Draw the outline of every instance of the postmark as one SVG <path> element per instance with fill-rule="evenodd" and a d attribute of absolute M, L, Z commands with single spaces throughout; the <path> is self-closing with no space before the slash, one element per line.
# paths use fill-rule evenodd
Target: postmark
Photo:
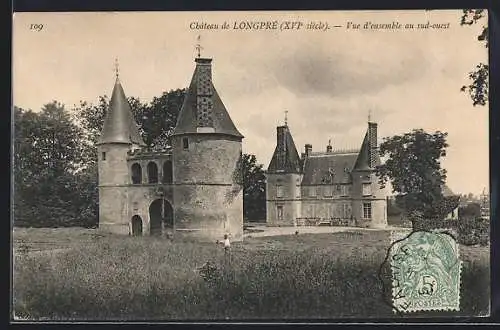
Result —
<path fill-rule="evenodd" d="M 394 309 L 398 312 L 412 312 L 437 310 L 458 311 L 460 307 L 460 279 L 462 262 L 459 257 L 459 251 L 458 244 L 452 236 L 443 232 L 417 231 L 394 243 L 389 253 L 392 279 L 392 301 Z"/>

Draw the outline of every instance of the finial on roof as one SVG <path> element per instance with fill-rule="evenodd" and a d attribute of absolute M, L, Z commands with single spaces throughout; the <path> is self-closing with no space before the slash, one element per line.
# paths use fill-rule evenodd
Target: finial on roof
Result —
<path fill-rule="evenodd" d="M 115 75 L 118 80 L 119 77 L 119 67 L 118 58 L 115 58 Z"/>
<path fill-rule="evenodd" d="M 197 51 L 197 57 L 200 58 L 201 56 L 201 51 L 203 48 L 200 43 L 201 39 L 201 37 L 199 34 L 197 37 L 197 43 L 195 47 L 195 48 Z"/>
<path fill-rule="evenodd" d="M 288 110 L 286 110 L 284 111 L 285 115 L 284 122 L 285 126 L 287 126 L 287 118 Z"/>
<path fill-rule="evenodd" d="M 371 122 L 371 117 L 372 111 L 373 110 L 369 109 L 368 116 L 368 122 Z"/>
<path fill-rule="evenodd" d="M 331 146 L 331 139 L 329 139 L 328 142 L 328 146 Z"/>

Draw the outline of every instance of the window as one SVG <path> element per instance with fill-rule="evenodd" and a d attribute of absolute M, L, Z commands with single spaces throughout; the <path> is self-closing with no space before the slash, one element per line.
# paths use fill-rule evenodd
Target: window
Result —
<path fill-rule="evenodd" d="M 348 196 L 349 194 L 349 186 L 347 185 L 341 185 L 341 196 Z"/>
<path fill-rule="evenodd" d="M 283 197 L 283 186 L 279 185 L 277 185 L 276 188 L 276 196 L 279 197 Z"/>
<path fill-rule="evenodd" d="M 172 165 L 172 161 L 168 160 L 164 162 L 163 166 L 163 170 L 162 183 L 170 184 L 173 180 Z"/>
<path fill-rule="evenodd" d="M 151 162 L 147 164 L 148 179 L 148 183 L 157 183 L 158 181 L 158 169 L 156 163 L 152 162 Z"/>
<path fill-rule="evenodd" d="M 106 152 L 102 152 L 102 159 L 103 161 L 106 160 Z"/>
<path fill-rule="evenodd" d="M 324 186 L 324 196 L 327 197 L 332 197 L 333 193 L 333 190 L 331 185 L 326 185 L 328 186 Z"/>
<path fill-rule="evenodd" d="M 342 212 L 343 218 L 350 218 L 351 215 L 350 212 L 349 204 L 345 203 L 344 202 Z"/>
<path fill-rule="evenodd" d="M 363 196 L 367 196 L 372 194 L 371 189 L 371 184 L 369 183 L 363 183 L 363 188 L 362 186 L 363 192 Z"/>
<path fill-rule="evenodd" d="M 342 185 L 338 184 L 336 185 L 335 186 L 335 193 L 340 195 L 341 193 Z"/>
<path fill-rule="evenodd" d="M 139 163 L 134 163 L 131 168 L 132 175 L 131 179 L 133 184 L 140 184 L 142 181 L 142 169 Z"/>
<path fill-rule="evenodd" d="M 301 197 L 301 187 L 300 185 L 296 185 L 296 197 L 299 198 Z"/>
<path fill-rule="evenodd" d="M 183 149 L 188 149 L 189 147 L 189 141 L 187 137 L 186 137 L 182 139 L 183 147 Z"/>
<path fill-rule="evenodd" d="M 282 220 L 283 218 L 283 206 L 277 206 L 277 216 L 278 220 Z"/>
<path fill-rule="evenodd" d="M 316 187 L 309 187 L 309 196 L 312 197 L 316 197 Z"/>
<path fill-rule="evenodd" d="M 371 203 L 367 202 L 369 203 L 363 203 L 363 218 L 367 219 L 371 219 L 372 215 L 372 212 Z"/>

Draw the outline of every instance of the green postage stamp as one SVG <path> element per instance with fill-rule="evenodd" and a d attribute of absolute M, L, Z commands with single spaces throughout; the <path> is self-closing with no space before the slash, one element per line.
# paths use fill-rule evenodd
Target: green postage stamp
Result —
<path fill-rule="evenodd" d="M 462 263 L 459 258 L 458 244 L 452 236 L 446 233 L 439 232 L 417 231 L 410 234 L 405 238 L 397 241 L 393 245 L 390 252 L 390 261 L 392 276 L 392 300 L 394 308 L 400 312 L 411 312 L 437 310 L 458 311 L 460 306 L 460 279 Z"/>

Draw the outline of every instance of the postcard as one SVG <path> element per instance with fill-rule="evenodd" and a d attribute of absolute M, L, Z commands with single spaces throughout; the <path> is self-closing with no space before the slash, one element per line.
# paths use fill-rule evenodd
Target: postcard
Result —
<path fill-rule="evenodd" d="M 490 315 L 490 238 L 487 10 L 456 10 L 133 12 L 25 12 L 13 14 L 13 103 L 12 292 L 11 317 L 14 322 L 38 321 L 251 322 L 317 320 L 406 320 L 410 318 L 485 317 Z"/>

